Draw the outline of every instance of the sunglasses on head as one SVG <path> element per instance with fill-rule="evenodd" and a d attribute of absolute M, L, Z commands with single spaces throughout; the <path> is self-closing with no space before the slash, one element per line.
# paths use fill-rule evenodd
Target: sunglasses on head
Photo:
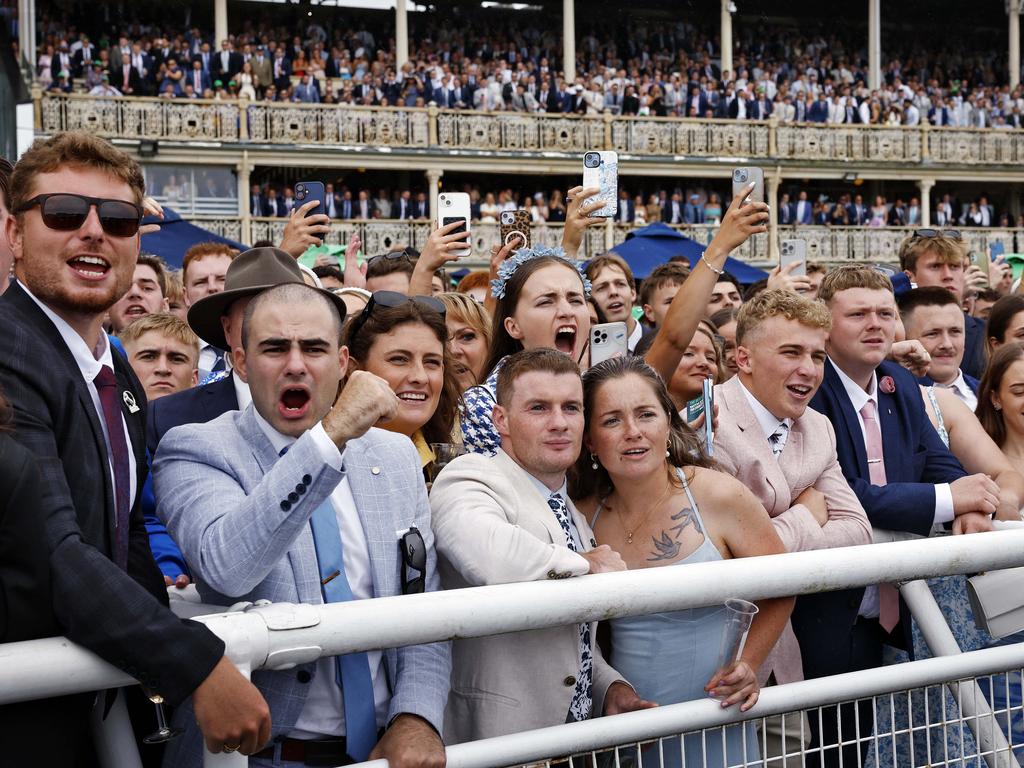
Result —
<path fill-rule="evenodd" d="M 918 229 L 913 232 L 913 238 L 927 238 L 943 236 L 958 240 L 962 239 L 962 235 L 959 230 L 951 229 Z"/>
<path fill-rule="evenodd" d="M 59 231 L 72 231 L 80 228 L 88 217 L 91 208 L 95 206 L 103 230 L 109 235 L 117 237 L 130 237 L 138 232 L 143 214 L 141 207 L 131 202 L 121 200 L 98 198 L 68 193 L 39 194 L 16 208 L 15 213 L 22 213 L 34 207 L 39 206 L 43 222 L 48 228 Z"/>
<path fill-rule="evenodd" d="M 443 319 L 446 313 L 445 305 L 438 299 L 428 296 L 408 296 L 399 292 L 382 290 L 373 293 L 366 305 L 357 319 L 351 333 L 351 338 L 355 338 L 372 314 L 374 309 L 378 306 L 389 308 L 397 307 L 411 301 L 417 303 L 422 307 L 440 314 Z"/>
<path fill-rule="evenodd" d="M 399 541 L 399 547 L 402 560 L 402 594 L 419 594 L 425 592 L 426 552 L 426 548 L 422 535 L 416 527 L 410 527 L 408 531 L 402 535 Z"/>
<path fill-rule="evenodd" d="M 415 263 L 415 258 L 403 249 L 398 251 L 392 251 L 385 254 L 379 254 L 370 258 L 367 263 L 370 263 L 381 259 L 385 259 L 395 261 L 403 260 L 411 263 Z"/>

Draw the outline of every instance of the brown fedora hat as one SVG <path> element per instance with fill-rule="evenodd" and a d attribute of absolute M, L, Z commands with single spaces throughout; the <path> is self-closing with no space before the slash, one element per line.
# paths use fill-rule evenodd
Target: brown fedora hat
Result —
<path fill-rule="evenodd" d="M 239 254 L 230 264 L 225 276 L 225 290 L 202 298 L 189 308 L 187 316 L 189 325 L 200 338 L 218 349 L 228 350 L 228 343 L 224 334 L 221 317 L 228 312 L 231 304 L 239 298 L 250 297 L 275 286 L 287 283 L 306 283 L 295 259 L 287 253 L 275 247 L 261 247 L 247 250 Z M 313 287 L 331 300 L 345 320 L 346 308 L 343 300 L 332 292 Z"/>

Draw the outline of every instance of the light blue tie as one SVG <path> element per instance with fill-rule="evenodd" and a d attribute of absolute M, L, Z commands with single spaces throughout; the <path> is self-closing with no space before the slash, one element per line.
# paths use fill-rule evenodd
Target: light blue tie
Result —
<path fill-rule="evenodd" d="M 376 712 L 369 663 L 365 651 L 335 657 L 337 682 L 341 686 L 345 712 L 347 753 L 360 762 L 366 760 L 377 741 Z M 350 601 L 354 599 L 344 568 L 341 534 L 333 506 L 328 498 L 315 511 L 310 520 L 325 603 Z"/>

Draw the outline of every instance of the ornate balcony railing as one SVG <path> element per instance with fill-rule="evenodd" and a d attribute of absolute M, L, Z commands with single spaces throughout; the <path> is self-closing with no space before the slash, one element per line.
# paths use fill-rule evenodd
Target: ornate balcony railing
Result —
<path fill-rule="evenodd" d="M 897 264 L 900 242 L 912 232 L 912 228 L 798 226 L 778 227 L 779 238 L 799 238 L 807 241 L 808 260 L 830 264 L 854 262 Z M 374 254 L 405 246 L 423 249 L 430 234 L 430 223 L 425 220 L 377 220 L 333 221 L 325 242 L 344 245 L 353 232 L 358 232 L 366 253 Z M 249 243 L 264 239 L 281 242 L 286 220 L 281 218 L 193 217 L 193 221 L 200 226 L 240 242 Z M 989 228 L 961 229 L 971 251 L 988 254 L 991 246 L 1000 243 L 1005 253 L 1024 252 L 1024 230 Z M 616 225 L 605 225 L 588 228 L 579 256 L 583 259 L 593 257 L 624 241 L 629 232 L 638 228 Z M 473 256 L 464 263 L 475 266 L 485 263 L 491 248 L 499 242 L 498 225 L 491 223 L 474 222 L 471 226 Z M 754 265 L 768 266 L 770 261 L 767 236 L 755 236 L 731 255 Z M 552 247 L 560 245 L 564 226 L 558 222 L 532 226 L 532 243 Z M 713 225 L 672 227 L 687 237 L 701 244 L 709 243 L 717 230 Z"/>
<path fill-rule="evenodd" d="M 613 149 L 625 155 L 671 161 L 677 158 L 750 157 L 766 162 L 867 163 L 905 167 L 926 164 L 1002 167 L 1024 163 L 1024 130 L 937 128 L 929 125 L 905 126 L 841 125 L 752 121 L 536 114 L 380 107 L 240 101 L 215 101 L 148 98 L 109 98 L 35 92 L 38 130 L 46 134 L 78 128 L 109 138 L 164 140 L 207 140 L 230 144 L 315 145 L 327 147 L 375 146 L 407 149 L 492 151 L 506 153 L 577 155 L 587 149 Z"/>

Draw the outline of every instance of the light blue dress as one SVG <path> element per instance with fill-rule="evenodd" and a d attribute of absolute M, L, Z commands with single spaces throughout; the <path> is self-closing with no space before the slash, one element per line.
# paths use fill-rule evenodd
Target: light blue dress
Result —
<path fill-rule="evenodd" d="M 611 664 L 635 689 L 640 697 L 665 705 L 706 698 L 704 687 L 715 672 L 726 618 L 724 605 L 610 620 L 611 640 Z M 737 765 L 753 766 L 759 763 L 760 757 L 754 722 L 748 722 L 710 730 L 684 736 L 685 765 L 715 768 Z M 710 538 L 682 471 L 677 470 L 689 503 L 704 540 L 690 555 L 665 567 L 675 567 L 724 559 Z M 642 755 L 644 768 L 678 768 L 683 764 L 679 738 L 663 739 L 660 760 L 657 745 L 645 748 Z M 592 526 L 596 524 L 601 508 L 593 516 Z"/>

